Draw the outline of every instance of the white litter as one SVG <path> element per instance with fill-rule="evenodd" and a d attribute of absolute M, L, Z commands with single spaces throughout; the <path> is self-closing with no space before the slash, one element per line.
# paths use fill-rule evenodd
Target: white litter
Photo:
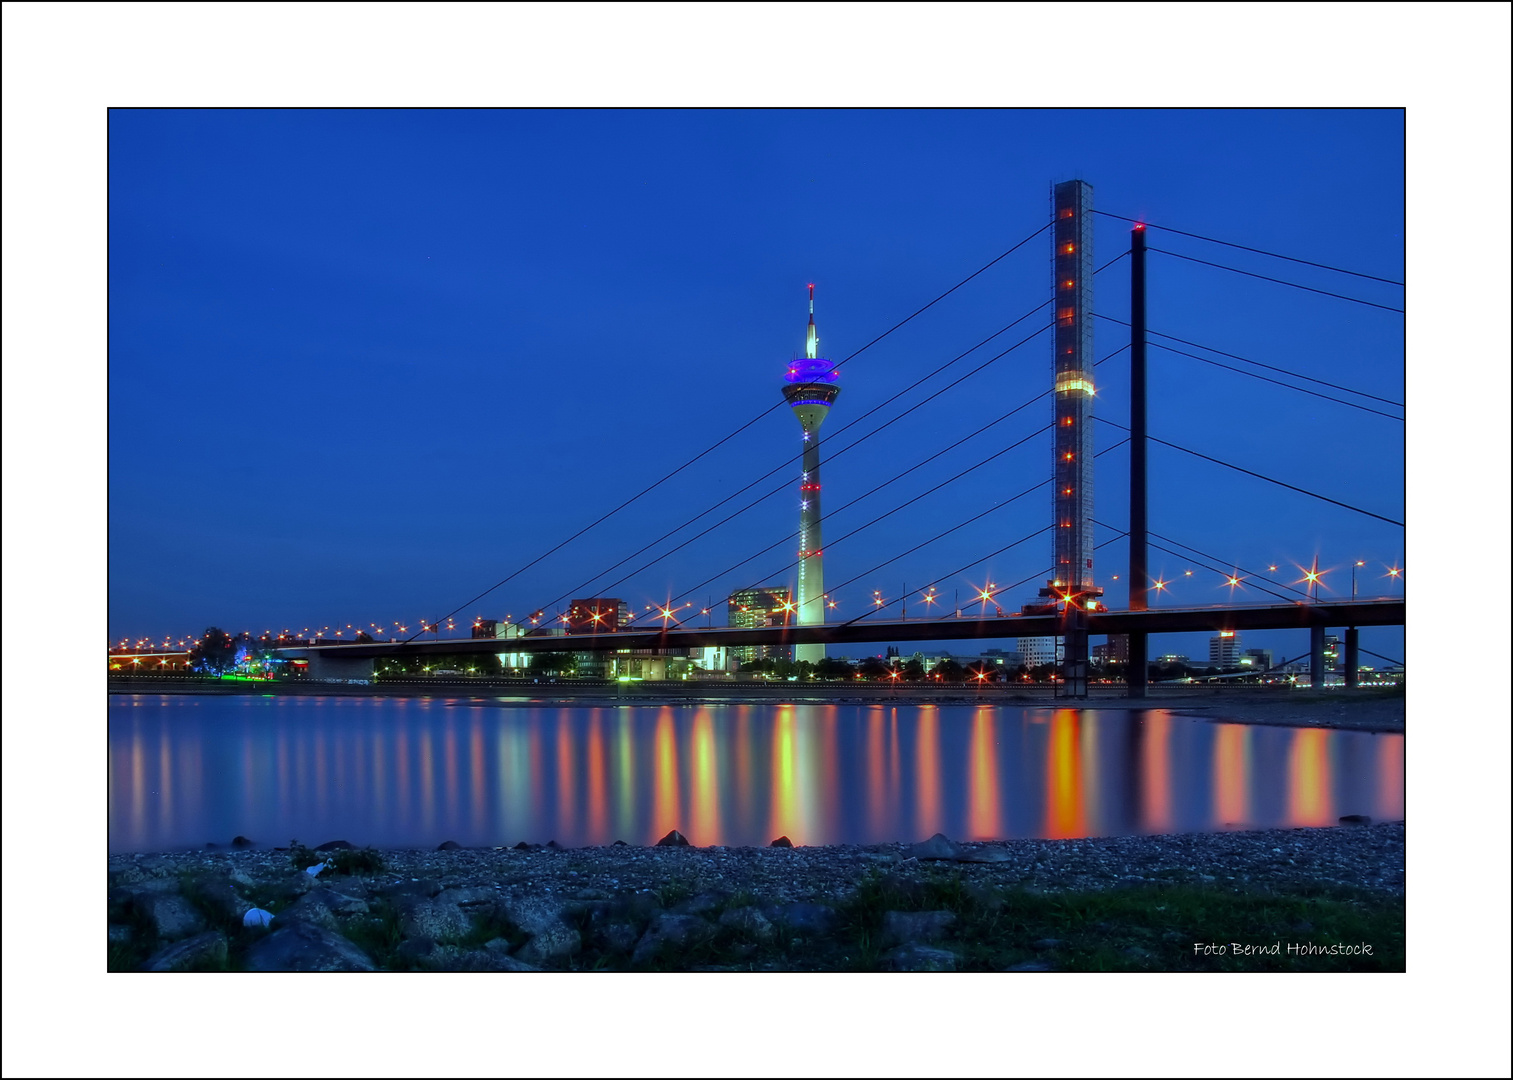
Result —
<path fill-rule="evenodd" d="M 252 908 L 244 914 L 243 925 L 247 927 L 270 925 L 274 917 L 272 913 L 266 910 L 258 908 Z"/>
<path fill-rule="evenodd" d="M 317 876 L 332 865 L 327 861 L 311 866 L 306 869 L 306 873 L 312 876 Z"/>

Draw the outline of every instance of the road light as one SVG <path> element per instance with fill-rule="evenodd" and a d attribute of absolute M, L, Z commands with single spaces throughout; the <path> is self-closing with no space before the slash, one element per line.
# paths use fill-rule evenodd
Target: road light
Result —
<path fill-rule="evenodd" d="M 1352 577 L 1352 586 L 1351 597 L 1353 602 L 1356 598 L 1356 591 L 1357 587 L 1356 580 L 1356 569 L 1365 565 L 1365 560 L 1357 560 L 1353 563 L 1351 571 Z"/>

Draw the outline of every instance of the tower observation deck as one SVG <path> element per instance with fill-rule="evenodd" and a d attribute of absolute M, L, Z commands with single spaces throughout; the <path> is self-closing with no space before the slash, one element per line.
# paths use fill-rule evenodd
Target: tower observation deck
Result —
<path fill-rule="evenodd" d="M 803 436 L 803 452 L 800 485 L 799 567 L 796 603 L 796 623 L 800 626 L 824 624 L 825 620 L 819 429 L 841 389 L 836 383 L 838 376 L 831 361 L 818 356 L 818 340 L 814 317 L 813 284 L 808 286 L 810 314 L 804 358 L 790 361 L 782 391 L 801 425 Z M 803 644 L 795 648 L 795 660 L 816 662 L 826 657 L 824 644 Z"/>

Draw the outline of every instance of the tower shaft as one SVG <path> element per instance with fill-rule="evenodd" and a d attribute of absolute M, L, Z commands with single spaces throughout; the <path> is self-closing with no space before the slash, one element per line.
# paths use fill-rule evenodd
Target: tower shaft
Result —
<path fill-rule="evenodd" d="M 1102 594 L 1093 586 L 1093 442 L 1092 438 L 1093 374 L 1093 257 L 1092 188 L 1081 180 L 1055 185 L 1053 198 L 1054 214 L 1055 325 L 1054 330 L 1054 408 L 1053 587 L 1081 601 L 1078 606 L 1085 609 L 1087 596 Z"/>

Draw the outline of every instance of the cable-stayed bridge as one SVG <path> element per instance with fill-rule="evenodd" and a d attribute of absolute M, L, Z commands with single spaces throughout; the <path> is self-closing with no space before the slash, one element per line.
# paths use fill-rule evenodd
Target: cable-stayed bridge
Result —
<path fill-rule="evenodd" d="M 1075 696 L 1086 691 L 1089 633 L 1128 634 L 1130 693 L 1144 695 L 1149 633 L 1307 628 L 1313 679 L 1322 681 L 1324 629 L 1346 628 L 1347 683 L 1359 665 L 1357 627 L 1404 624 L 1403 599 L 1354 597 L 1348 600 L 1323 595 L 1323 573 L 1316 563 L 1294 584 L 1150 528 L 1147 509 L 1152 445 L 1227 470 L 1226 475 L 1401 528 L 1402 521 L 1300 477 L 1282 478 L 1186 443 L 1181 431 L 1148 431 L 1147 352 L 1152 348 L 1385 421 L 1383 439 L 1401 439 L 1404 402 L 1282 364 L 1252 358 L 1146 325 L 1147 260 L 1151 254 L 1377 311 L 1383 319 L 1402 315 L 1403 307 L 1343 291 L 1359 281 L 1401 289 L 1395 280 L 1093 209 L 1091 186 L 1071 180 L 1053 188 L 1052 219 L 840 361 L 818 359 L 812 304 L 807 359 L 793 362 L 784 394 L 804 425 L 804 445 L 789 458 L 506 626 L 510 639 L 441 637 L 437 629 L 721 449 L 756 420 L 784 406 L 781 400 L 446 614 L 422 620 L 416 633 L 358 643 L 287 646 L 288 655 L 308 655 L 315 678 L 363 677 L 378 657 L 442 654 L 669 650 L 711 645 L 801 647 L 810 657 L 825 646 L 869 642 L 1054 636 L 1063 685 Z M 1053 257 L 1050 296 L 825 436 L 848 436 L 829 461 L 879 437 L 907 414 L 878 415 L 894 404 L 956 392 L 975 375 L 1045 336 L 1052 342 L 1053 366 L 1041 390 L 864 491 L 827 507 L 826 521 L 870 499 L 880 514 L 820 542 L 819 421 L 835 399 L 845 365 L 1041 237 L 1048 237 Z M 556 608 L 571 597 L 605 597 L 797 482 L 802 506 L 798 530 L 674 591 L 640 624 L 597 633 L 592 626 L 552 632 L 553 624 L 568 621 Z M 1053 446 L 1050 476 L 994 499 L 988 507 L 862 569 L 838 563 L 835 549 L 936 491 L 981 481 L 975 474 L 1049 432 Z M 865 613 L 842 621 L 826 605 L 842 588 L 865 589 L 887 567 L 1018 503 L 1051 487 L 1052 516 L 960 567 L 947 567 L 905 596 L 875 588 Z M 765 556 L 779 565 L 751 580 L 751 589 L 797 575 L 799 586 L 784 616 L 763 627 L 714 626 L 714 611 L 687 599 L 728 583 Z M 935 590 L 971 568 L 1043 541 L 1050 532 L 1052 563 L 1008 585 L 979 585 L 965 608 L 934 616 Z M 1188 607 L 1154 606 L 1171 583 L 1149 573 L 1152 550 L 1169 554 L 1228 581 L 1231 603 Z M 1094 459 L 1128 447 L 1129 521 L 1120 527 L 1097 518 L 1093 498 Z M 991 432 L 996 449 L 965 469 L 884 509 L 878 496 L 945 455 Z M 1128 609 L 1107 611 L 1093 573 L 1094 552 L 1120 540 L 1128 547 Z M 1276 260 L 1284 268 L 1269 275 L 1151 244 L 1162 233 Z M 1130 260 L 1130 319 L 1121 319 L 1094 309 L 1093 279 L 1124 259 Z M 1130 405 L 1128 416 L 1095 413 L 1097 369 L 1116 359 L 1129 367 Z M 1098 215 L 1130 225 L 1128 248 L 1100 266 L 1092 258 L 1093 220 Z M 1327 271 L 1348 283 L 1328 290 L 1284 277 L 1290 265 Z M 1038 599 L 1005 613 L 1002 602 L 1030 582 L 1043 582 Z M 925 603 L 925 618 L 891 617 L 916 591 Z M 1093 356 L 1095 324 L 1125 340 Z M 1001 424 L 1038 416 L 1047 422 L 1013 438 Z M 1116 434 L 1116 442 L 1093 451 L 1094 424 Z M 1263 603 L 1236 603 L 1237 592 L 1265 594 Z M 828 550 L 830 589 L 821 569 Z M 686 625 L 691 612 L 709 625 Z M 1111 535 L 1095 544 L 1094 527 Z"/>

